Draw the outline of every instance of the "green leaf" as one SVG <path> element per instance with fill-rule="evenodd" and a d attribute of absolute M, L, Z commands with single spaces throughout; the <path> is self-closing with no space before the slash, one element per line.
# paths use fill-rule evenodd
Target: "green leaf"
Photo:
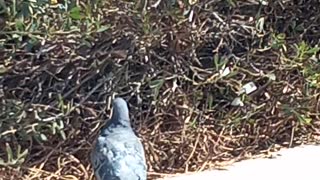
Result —
<path fill-rule="evenodd" d="M 103 32 L 109 29 L 110 27 L 110 25 L 104 25 L 106 26 L 101 26 L 97 31 L 98 33 Z"/>
<path fill-rule="evenodd" d="M 6 149 L 8 158 L 8 162 L 11 162 L 13 159 L 13 153 L 11 148 L 9 144 L 7 142 L 6 144 Z"/>
<path fill-rule="evenodd" d="M 265 19 L 266 18 L 263 17 L 259 18 L 259 19 L 256 24 L 256 28 L 259 32 L 263 32 L 264 29 Z"/>
<path fill-rule="evenodd" d="M 16 163 L 21 164 L 24 162 L 25 158 L 26 157 L 28 153 L 28 149 L 25 149 L 21 154 L 21 146 L 19 145 L 18 144 L 17 157 L 18 162 Z"/>
<path fill-rule="evenodd" d="M 7 7 L 5 2 L 3 1 L 5 0 L 0 0 L 0 14 L 7 13 Z"/>
<path fill-rule="evenodd" d="M 279 34 L 275 37 L 279 40 L 285 40 L 286 36 L 286 34 L 282 33 Z"/>
<path fill-rule="evenodd" d="M 19 31 L 24 31 L 25 29 L 25 28 L 24 24 L 22 20 L 18 19 L 17 21 L 16 19 L 15 26 L 16 30 Z"/>
<path fill-rule="evenodd" d="M 236 8 L 236 3 L 232 0 L 227 0 L 228 4 L 234 8 L 235 6 Z"/>
<path fill-rule="evenodd" d="M 316 48 L 312 48 L 306 51 L 306 53 L 312 55 L 317 53 L 320 49 L 319 47 L 314 47 Z"/>
<path fill-rule="evenodd" d="M 24 162 L 25 158 L 26 157 L 28 153 L 28 149 L 25 149 L 23 152 L 18 154 L 19 164 L 20 164 Z"/>
<path fill-rule="evenodd" d="M 7 162 L 6 164 L 2 158 L 0 158 L 0 165 L 2 166 L 6 166 Z"/>
<path fill-rule="evenodd" d="M 60 134 L 63 140 L 66 140 L 66 135 L 64 131 L 62 130 L 61 129 Z"/>
<path fill-rule="evenodd" d="M 59 123 L 59 127 L 58 125 L 59 130 L 63 129 L 64 127 L 64 123 L 60 118 L 59 121 L 58 120 Z"/>
<path fill-rule="evenodd" d="M 46 135 L 41 133 L 40 135 L 40 139 L 43 141 L 47 141 L 48 139 Z"/>
<path fill-rule="evenodd" d="M 56 133 L 56 129 L 58 129 L 58 125 L 57 122 L 53 122 L 51 127 L 52 133 L 54 136 Z"/>
<path fill-rule="evenodd" d="M 0 65 L 0 75 L 6 73 L 8 70 L 8 68 L 3 65 Z"/>
<path fill-rule="evenodd" d="M 308 117 L 307 117 L 304 115 L 299 115 L 298 118 L 301 124 L 306 125 L 310 125 L 312 121 L 312 118 Z"/>
<path fill-rule="evenodd" d="M 70 11 L 70 13 L 80 13 L 81 9 L 80 7 L 73 7 Z"/>
<path fill-rule="evenodd" d="M 159 88 L 163 85 L 164 81 L 163 79 L 158 79 L 160 80 L 155 80 L 150 82 L 149 84 L 150 88 L 154 89 L 155 88 Z"/>
<path fill-rule="evenodd" d="M 160 80 L 155 80 L 150 82 L 149 84 L 150 88 L 152 88 L 154 92 L 154 100 L 156 100 L 159 94 L 161 88 L 164 83 L 165 80 L 163 79 L 158 79 Z"/>
<path fill-rule="evenodd" d="M 79 7 L 75 7 L 71 9 L 70 12 L 70 16 L 72 19 L 79 20 L 85 17 L 81 14 L 81 8 Z"/>

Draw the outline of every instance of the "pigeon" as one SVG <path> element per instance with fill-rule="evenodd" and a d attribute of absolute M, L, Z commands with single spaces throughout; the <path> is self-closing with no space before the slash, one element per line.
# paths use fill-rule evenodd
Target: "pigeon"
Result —
<path fill-rule="evenodd" d="M 93 167 L 95 176 L 97 180 L 147 180 L 147 168 L 144 149 L 142 143 L 135 134 L 130 124 L 129 111 L 126 101 L 120 97 L 114 99 L 113 104 L 113 112 L 111 118 L 101 130 L 99 134 L 95 145 L 91 153 L 90 161 Z"/>

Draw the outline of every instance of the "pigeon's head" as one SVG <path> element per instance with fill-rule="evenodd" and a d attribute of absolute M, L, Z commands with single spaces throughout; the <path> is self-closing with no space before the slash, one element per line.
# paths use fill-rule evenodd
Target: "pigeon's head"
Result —
<path fill-rule="evenodd" d="M 112 118 L 111 118 L 113 121 L 125 123 L 125 124 L 130 123 L 129 116 L 129 111 L 128 106 L 125 100 L 119 97 L 117 98 L 115 98 L 113 102 L 113 109 Z"/>

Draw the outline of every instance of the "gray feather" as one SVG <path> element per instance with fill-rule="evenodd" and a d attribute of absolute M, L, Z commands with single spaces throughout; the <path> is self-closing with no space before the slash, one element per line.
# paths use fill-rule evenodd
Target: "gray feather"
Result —
<path fill-rule="evenodd" d="M 97 180 L 147 180 L 147 172 L 145 156 L 144 150 L 142 144 L 137 137 L 131 127 L 130 122 L 129 115 L 129 111 L 126 102 L 121 98 L 116 98 L 113 103 L 113 112 L 111 118 L 101 130 L 99 135 L 95 146 L 91 154 L 91 161 L 94 171 Z"/>

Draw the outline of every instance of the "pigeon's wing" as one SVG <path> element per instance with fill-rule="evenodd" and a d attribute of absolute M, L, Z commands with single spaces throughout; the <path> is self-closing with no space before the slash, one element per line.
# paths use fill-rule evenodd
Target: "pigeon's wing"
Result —
<path fill-rule="evenodd" d="M 124 145 L 127 146 L 128 152 L 128 157 L 131 157 L 127 159 L 126 160 L 127 165 L 132 167 L 132 169 L 133 173 L 137 175 L 139 178 L 139 180 L 146 180 L 147 178 L 147 169 L 145 155 L 144 149 L 140 140 L 136 137 L 129 142 Z"/>
<path fill-rule="evenodd" d="M 124 131 L 119 131 L 108 136 L 100 136 L 93 151 L 91 155 L 91 159 L 92 163 L 97 179 L 106 180 L 146 180 L 147 173 L 145 159 L 145 155 L 143 147 L 141 143 L 137 137 L 132 133 Z"/>

